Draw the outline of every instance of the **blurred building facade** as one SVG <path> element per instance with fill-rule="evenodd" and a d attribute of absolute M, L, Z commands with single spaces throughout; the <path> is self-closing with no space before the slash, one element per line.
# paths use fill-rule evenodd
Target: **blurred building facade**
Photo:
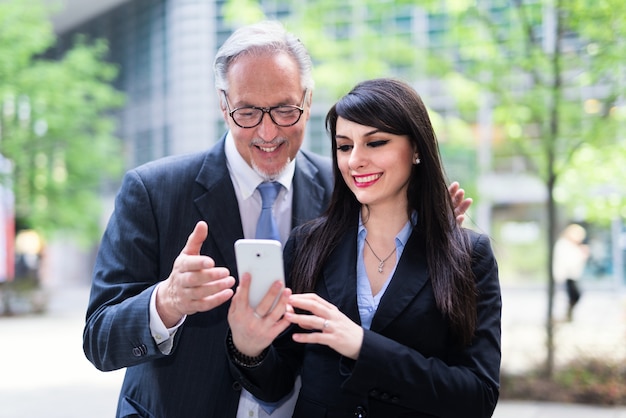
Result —
<path fill-rule="evenodd" d="M 58 53 L 70 47 L 75 34 L 85 34 L 90 37 L 107 39 L 110 50 L 110 60 L 119 65 L 120 73 L 115 86 L 127 95 L 126 106 L 118 112 L 118 136 L 124 140 L 126 164 L 129 168 L 163 156 L 207 149 L 218 140 L 225 130 L 213 84 L 212 64 L 216 51 L 233 30 L 223 14 L 224 0 L 65 0 L 63 9 L 52 17 L 59 38 Z M 504 257 L 511 261 L 510 272 L 505 269 L 505 275 L 533 276 L 545 272 L 545 247 L 538 246 L 546 227 L 543 210 L 546 193 L 543 183 L 520 170 L 513 169 L 510 174 L 491 173 L 490 138 L 484 138 L 471 164 L 474 171 L 470 177 L 476 177 L 480 198 L 472 209 L 474 224 L 497 239 Z M 447 29 L 445 19 L 427 14 L 416 6 L 404 5 L 390 13 L 394 31 L 404 31 L 413 38 L 435 48 Z M 303 147 L 329 156 L 329 142 L 324 127 L 324 118 L 330 105 L 316 96 Z M 437 80 L 429 80 L 416 86 L 431 108 L 444 114 L 455 106 Z M 290 14 L 290 3 L 283 0 L 262 0 L 263 10 L 268 18 L 281 20 Z M 613 263 L 623 267 L 623 248 L 614 248 L 608 260 L 604 259 L 604 275 L 614 276 Z M 619 237 L 626 236 L 623 229 L 597 235 L 601 243 L 620 242 Z M 487 127 L 490 123 L 489 105 L 485 104 L 477 118 Z M 463 182 L 470 174 L 462 171 L 448 170 L 452 177 Z M 508 248 L 517 248 L 517 255 L 511 256 Z M 624 278 L 622 274 L 616 276 L 621 287 Z M 529 257 L 536 261 L 529 271 Z"/>

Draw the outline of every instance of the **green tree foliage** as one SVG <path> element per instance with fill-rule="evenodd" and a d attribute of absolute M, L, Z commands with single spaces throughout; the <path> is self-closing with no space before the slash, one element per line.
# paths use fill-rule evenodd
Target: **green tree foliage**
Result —
<path fill-rule="evenodd" d="M 586 0 L 543 2 L 517 0 L 510 2 L 493 2 L 493 8 L 481 8 L 471 3 L 456 9 L 451 24 L 453 41 L 457 46 L 459 60 L 456 64 L 468 83 L 474 83 L 494 100 L 494 124 L 501 134 L 501 141 L 495 149 L 496 156 L 502 160 L 514 156 L 525 156 L 528 170 L 539 175 L 545 181 L 551 202 L 567 213 L 584 213 L 587 219 L 605 223 L 626 214 L 626 188 L 617 182 L 607 188 L 610 170 L 621 166 L 625 157 L 623 144 L 625 132 L 626 44 L 625 40 L 626 4 L 618 0 L 595 2 Z M 592 154 L 598 156 L 604 153 L 608 159 L 590 165 L 586 159 Z M 602 152 L 608 147 L 613 148 L 611 154 Z"/>
<path fill-rule="evenodd" d="M 414 46 L 410 26 L 398 31 L 397 27 L 403 24 L 395 19 L 399 8 L 411 9 L 413 1 L 407 0 L 398 0 L 381 2 L 376 0 L 352 0 L 348 2 L 338 2 L 334 0 L 305 0 L 297 2 L 285 2 L 276 6 L 285 12 L 281 21 L 290 30 L 302 39 L 314 60 L 314 77 L 317 86 L 316 95 L 322 95 L 325 99 L 334 100 L 347 92 L 358 81 L 371 78 L 399 74 L 403 69 L 414 78 L 421 51 Z M 225 2 L 222 11 L 227 21 L 235 27 L 268 18 L 259 0 L 230 0 Z"/>
<path fill-rule="evenodd" d="M 626 3 L 616 0 L 598 2 L 574 0 L 567 12 L 572 25 L 585 41 L 581 53 L 584 64 L 578 78 L 581 90 L 587 94 L 583 107 L 585 113 L 581 116 L 583 128 L 581 132 L 583 143 L 572 155 L 571 164 L 564 170 L 561 182 L 556 185 L 555 196 L 559 204 L 573 199 L 584 212 L 588 220 L 604 224 L 615 218 L 626 219 L 626 185 L 622 180 L 626 174 L 626 89 L 626 9 Z"/>
<path fill-rule="evenodd" d="M 410 81 L 439 79 L 455 102 L 459 115 L 434 118 L 440 138 L 450 137 L 455 144 L 471 140 L 466 124 L 474 124 L 481 102 L 485 100 L 493 106 L 494 151 L 498 166 L 506 166 L 506 161 L 522 156 L 526 159 L 527 171 L 539 175 L 547 185 L 553 202 L 569 213 L 584 211 L 588 220 L 607 222 L 624 214 L 626 190 L 620 181 L 605 187 L 613 169 L 623 167 L 624 147 L 620 143 L 626 132 L 626 63 L 626 3 L 620 0 L 556 0 L 548 2 L 529 0 L 495 0 L 488 2 L 457 0 L 451 2 L 398 0 L 352 0 L 348 2 L 329 0 L 308 0 L 276 6 L 284 12 L 283 23 L 303 40 L 315 60 L 316 97 L 333 101 L 360 80 L 380 76 L 398 76 Z M 230 0 L 224 4 L 233 24 L 251 23 L 266 17 L 258 0 Z M 584 159 L 592 154 L 606 157 L 601 167 Z M 411 26 L 402 28 L 401 15 L 414 17 Z M 607 147 L 614 147 L 611 152 L 602 152 Z"/>
<path fill-rule="evenodd" d="M 470 2 L 458 2 L 456 9 L 433 9 L 434 13 L 446 13 L 451 19 L 451 41 L 457 51 L 457 59 L 452 63 L 469 84 L 476 84 L 481 92 L 489 97 L 493 105 L 494 124 L 501 133 L 501 140 L 495 150 L 500 162 L 513 157 L 525 157 L 527 171 L 537 174 L 545 183 L 548 197 L 546 207 L 548 224 L 547 245 L 548 296 L 546 373 L 551 376 L 554 366 L 553 320 L 554 281 L 551 268 L 553 256 L 552 250 L 560 224 L 559 209 L 570 210 L 583 208 L 587 218 L 607 222 L 624 214 L 626 191 L 621 181 L 611 180 L 611 176 L 623 172 L 624 150 L 624 105 L 625 81 L 623 64 L 626 60 L 625 38 L 626 6 L 622 0 L 605 0 L 598 2 L 583 0 L 543 2 L 516 0 L 510 2 L 494 2 L 488 7 Z"/>
<path fill-rule="evenodd" d="M 119 176 L 122 170 L 121 142 L 113 136 L 115 126 L 110 112 L 124 103 L 122 95 L 111 87 L 110 83 L 116 76 L 117 69 L 104 61 L 107 51 L 106 45 L 99 41 L 89 44 L 81 39 L 59 60 L 45 59 L 45 53 L 54 47 L 55 38 L 45 7 L 38 1 L 9 0 L 0 3 L 0 153 L 12 162 L 13 171 L 10 178 L 4 178 L 4 184 L 13 186 L 16 203 L 16 218 L 18 226 L 32 228 L 48 237 L 59 231 L 70 232 L 84 243 L 90 243 L 98 237 L 101 210 L 99 192 L 103 179 Z"/>
<path fill-rule="evenodd" d="M 354 0 L 347 2 L 339 2 L 332 0 L 308 0 L 293 5 L 292 13 L 286 20 L 286 25 L 303 40 L 315 61 L 314 75 L 320 93 L 330 100 L 334 100 L 344 94 L 358 81 L 383 76 L 398 76 L 413 81 L 426 74 L 428 61 L 424 50 L 415 47 L 411 24 L 396 17 L 405 9 L 408 16 L 413 8 L 412 1 L 402 0 L 387 1 L 363 0 Z"/>

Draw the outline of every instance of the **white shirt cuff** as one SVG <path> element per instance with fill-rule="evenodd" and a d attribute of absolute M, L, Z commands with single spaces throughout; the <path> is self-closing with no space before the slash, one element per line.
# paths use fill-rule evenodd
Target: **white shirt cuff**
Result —
<path fill-rule="evenodd" d="M 186 318 L 186 315 L 176 324 L 171 328 L 167 328 L 161 319 L 157 311 L 156 304 L 156 300 L 157 290 L 162 283 L 161 281 L 154 289 L 151 295 L 149 310 L 150 308 L 150 328 L 151 334 L 159 349 L 164 354 L 170 354 L 173 346 L 173 337 L 178 329 L 184 322 Z"/>

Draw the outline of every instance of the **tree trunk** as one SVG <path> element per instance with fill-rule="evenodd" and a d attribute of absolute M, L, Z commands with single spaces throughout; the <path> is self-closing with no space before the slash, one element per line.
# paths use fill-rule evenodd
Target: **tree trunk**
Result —
<path fill-rule="evenodd" d="M 547 236 L 548 250 L 547 264 L 548 274 L 548 297 L 546 323 L 546 347 L 547 353 L 546 357 L 545 372 L 546 377 L 552 378 L 554 371 L 555 356 L 554 337 L 554 319 L 553 311 L 555 291 L 555 282 L 552 270 L 552 266 L 554 250 L 554 245 L 556 234 L 555 232 L 557 223 L 557 212 L 553 194 L 555 179 L 555 175 L 550 175 L 547 185 L 547 216 L 548 232 Z M 553 163 L 549 163 L 551 166 Z"/>
<path fill-rule="evenodd" d="M 552 379 L 555 363 L 554 328 L 553 311 L 555 291 L 555 282 L 552 269 L 554 246 L 556 240 L 557 218 L 557 210 L 554 195 L 554 189 L 557 178 L 555 163 L 560 131 L 559 122 L 560 118 L 562 86 L 561 65 L 561 40 L 563 35 L 562 26 L 562 14 L 559 1 L 557 0 L 555 6 L 555 33 L 551 59 L 552 72 L 551 106 L 549 114 L 549 130 L 546 150 L 547 162 L 546 160 L 547 214 L 548 232 L 547 236 L 548 250 L 547 264 L 548 278 L 548 297 L 546 321 L 546 346 L 547 352 L 545 370 L 545 376 Z"/>

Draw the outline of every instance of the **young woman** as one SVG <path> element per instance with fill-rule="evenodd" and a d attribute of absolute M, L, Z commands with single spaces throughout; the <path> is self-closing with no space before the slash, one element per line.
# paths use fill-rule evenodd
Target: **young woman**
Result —
<path fill-rule="evenodd" d="M 333 106 L 325 119 L 332 139 L 335 183 L 331 202 L 325 216 L 295 229 L 284 249 L 289 289 L 274 288 L 254 311 L 246 304 L 250 277 L 244 277 L 230 307 L 228 345 L 233 371 L 242 385 L 260 399 L 274 401 L 290 391 L 299 372 L 302 384 L 293 417 L 447 417 L 456 418 L 491 417 L 499 395 L 501 300 L 497 268 L 488 237 L 462 228 L 455 222 L 454 205 L 448 191 L 436 140 L 427 111 L 418 94 L 408 84 L 392 79 L 379 79 L 362 82 Z M 274 297 L 280 294 L 279 303 L 271 310 Z"/>

